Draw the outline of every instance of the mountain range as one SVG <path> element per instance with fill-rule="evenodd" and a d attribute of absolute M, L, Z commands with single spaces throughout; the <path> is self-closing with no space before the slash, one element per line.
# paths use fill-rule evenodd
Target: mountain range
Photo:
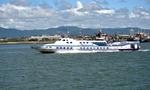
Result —
<path fill-rule="evenodd" d="M 98 31 L 102 30 L 100 31 L 110 34 L 129 34 L 131 31 L 132 29 L 132 32 L 142 32 L 149 33 L 150 31 L 150 29 L 143 29 L 135 27 L 119 28 L 103 28 L 99 29 L 85 28 L 81 28 L 73 26 L 60 26 L 62 27 L 52 28 L 45 29 L 33 30 L 22 30 L 14 29 L 8 28 L 10 29 L 0 27 L 0 38 L 9 38 L 24 37 L 34 36 L 45 35 L 53 35 L 58 34 L 65 35 L 63 34 L 76 35 L 95 35 Z"/>

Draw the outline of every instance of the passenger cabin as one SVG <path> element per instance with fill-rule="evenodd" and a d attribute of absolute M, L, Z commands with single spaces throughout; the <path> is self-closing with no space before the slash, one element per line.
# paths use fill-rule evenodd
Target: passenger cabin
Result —
<path fill-rule="evenodd" d="M 81 40 L 77 40 L 69 38 L 63 38 L 55 42 L 55 45 L 80 45 L 84 46 L 88 45 L 89 47 L 89 45 L 96 46 L 107 46 L 107 42 L 105 41 L 93 41 Z"/>

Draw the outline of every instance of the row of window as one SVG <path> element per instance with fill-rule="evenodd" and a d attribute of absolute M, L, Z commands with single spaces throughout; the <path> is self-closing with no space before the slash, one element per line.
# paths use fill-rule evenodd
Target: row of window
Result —
<path fill-rule="evenodd" d="M 102 49 L 108 49 L 108 47 L 80 47 L 81 50 L 89 50 Z M 74 49 L 71 47 L 56 47 L 56 49 Z M 51 48 L 51 46 L 47 46 L 47 48 Z"/>
<path fill-rule="evenodd" d="M 72 44 L 72 42 L 65 42 L 68 44 Z"/>
<path fill-rule="evenodd" d="M 72 49 L 72 47 L 56 47 L 56 49 Z"/>
<path fill-rule="evenodd" d="M 107 46 L 107 43 L 105 42 L 92 42 L 95 44 L 99 46 Z"/>
<path fill-rule="evenodd" d="M 80 47 L 81 50 L 93 50 L 104 49 L 108 49 L 108 47 Z M 56 47 L 56 49 L 68 49 L 69 50 L 70 49 L 74 49 L 71 47 Z"/>
<path fill-rule="evenodd" d="M 80 44 L 88 44 L 88 42 L 80 42 Z"/>
<path fill-rule="evenodd" d="M 80 42 L 80 44 L 88 44 L 88 42 Z M 72 44 L 72 42 L 65 42 L 68 44 Z"/>
<path fill-rule="evenodd" d="M 70 41 L 67 39 L 62 39 L 62 40 L 63 41 Z M 58 41 L 61 41 L 61 38 L 60 40 Z"/>
<path fill-rule="evenodd" d="M 91 50 L 104 49 L 108 49 L 108 47 L 82 47 L 79 49 L 84 50 Z"/>
<path fill-rule="evenodd" d="M 50 46 L 45 46 L 45 48 L 53 48 Z"/>

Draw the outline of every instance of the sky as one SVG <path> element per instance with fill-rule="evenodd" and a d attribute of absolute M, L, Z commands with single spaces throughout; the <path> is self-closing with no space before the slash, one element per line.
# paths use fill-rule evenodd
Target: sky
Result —
<path fill-rule="evenodd" d="M 42 29 L 52 28 L 62 26 L 76 26 L 84 28 L 117 28 L 132 27 L 136 27 L 150 29 L 150 0 L 0 0 L 0 27 L 7 28 L 14 28 L 23 30 Z"/>

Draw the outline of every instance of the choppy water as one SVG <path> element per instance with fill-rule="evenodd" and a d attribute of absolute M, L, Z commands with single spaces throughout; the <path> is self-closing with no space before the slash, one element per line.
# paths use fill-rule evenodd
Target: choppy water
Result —
<path fill-rule="evenodd" d="M 150 43 L 142 44 L 142 50 L 133 52 L 116 52 L 102 53 L 80 54 L 42 54 L 34 50 L 30 49 L 30 45 L 0 45 L 0 90 L 150 90 Z"/>

